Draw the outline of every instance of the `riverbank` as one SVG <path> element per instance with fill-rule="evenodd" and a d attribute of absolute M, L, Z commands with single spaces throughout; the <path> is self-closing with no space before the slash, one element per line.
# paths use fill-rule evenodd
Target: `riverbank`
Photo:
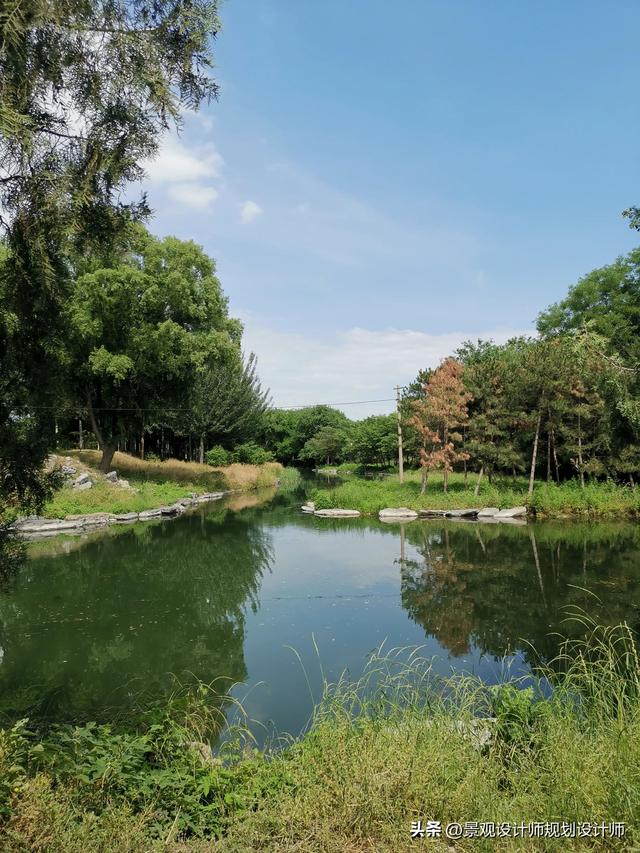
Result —
<path fill-rule="evenodd" d="M 213 467 L 169 459 L 165 461 L 144 461 L 126 454 L 116 453 L 113 462 L 113 473 L 106 475 L 98 470 L 100 454 L 96 451 L 77 451 L 71 450 L 62 455 L 56 455 L 50 458 L 48 467 L 59 470 L 64 478 L 64 484 L 44 506 L 40 521 L 60 522 L 60 530 L 103 525 L 107 523 L 128 522 L 164 515 L 178 515 L 190 506 L 222 497 L 230 492 L 242 492 L 288 484 L 292 477 L 297 481 L 299 474 L 284 469 L 278 462 L 261 465 L 234 464 L 226 467 Z M 30 526 L 38 525 L 34 519 Z M 52 532 L 55 525 L 49 524 Z"/>
<path fill-rule="evenodd" d="M 470 677 L 435 678 L 426 661 L 399 652 L 386 657 L 374 653 L 365 676 L 357 685 L 343 680 L 327 688 L 307 734 L 267 754 L 253 749 L 247 731 L 238 726 L 228 733 L 223 751 L 214 758 L 203 741 L 224 722 L 219 703 L 204 686 L 195 694 L 183 694 L 130 720 L 108 726 L 92 724 L 33 732 L 24 721 L 0 733 L 0 836 L 4 850 L 85 853 L 98 850 L 249 851 L 395 851 L 415 849 L 411 821 L 438 821 L 443 833 L 422 841 L 435 850 L 496 850 L 555 850 L 634 849 L 639 840 L 640 788 L 636 782 L 640 756 L 640 668 L 637 645 L 624 624 L 612 629 L 593 628 L 588 641 L 566 645 L 560 658 L 527 688 L 515 681 L 491 688 Z M 449 824 L 468 834 L 459 839 L 444 837 Z M 547 678 L 555 686 L 552 698 L 545 698 Z"/>
<path fill-rule="evenodd" d="M 640 516 L 640 489 L 634 489 L 629 486 L 610 483 L 592 483 L 582 489 L 576 480 L 558 485 L 536 482 L 532 496 L 528 496 L 528 481 L 524 478 L 495 478 L 493 483 L 481 482 L 478 495 L 474 495 L 475 485 L 474 478 L 469 477 L 466 486 L 462 474 L 450 474 L 447 494 L 443 490 L 441 473 L 431 474 L 425 495 L 420 494 L 420 474 L 416 470 L 405 473 L 405 483 L 399 484 L 396 474 L 374 480 L 350 478 L 334 487 L 315 490 L 311 497 L 317 509 L 343 508 L 357 510 L 366 515 L 376 515 L 385 507 L 405 507 L 418 511 L 428 509 L 446 510 L 492 506 L 502 509 L 518 506 L 526 506 L 532 514 L 549 517 L 576 516 L 595 517 Z"/>

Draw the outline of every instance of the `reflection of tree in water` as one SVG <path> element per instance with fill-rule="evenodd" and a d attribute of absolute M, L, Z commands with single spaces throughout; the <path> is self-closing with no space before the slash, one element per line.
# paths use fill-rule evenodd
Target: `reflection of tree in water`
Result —
<path fill-rule="evenodd" d="M 420 557 L 401 561 L 402 602 L 411 617 L 455 656 L 466 653 L 472 645 L 497 658 L 521 648 L 529 659 L 534 658 L 526 643 L 530 643 L 544 659 L 550 660 L 558 653 L 559 639 L 552 634 L 579 636 L 582 630 L 576 621 L 565 621 L 569 606 L 579 607 L 603 624 L 614 624 L 625 619 L 637 632 L 640 628 L 640 535 L 635 524 L 530 524 L 523 527 L 437 522 L 407 524 L 405 535 Z"/>
<path fill-rule="evenodd" d="M 86 544 L 64 557 L 39 556 L 27 563 L 11 593 L 0 598 L 0 708 L 13 716 L 37 704 L 41 712 L 60 717 L 71 715 L 102 715 L 109 706 L 125 707 L 135 703 L 140 692 L 157 696 L 175 684 L 173 675 L 183 683 L 195 678 L 207 682 L 223 676 L 219 691 L 225 693 L 232 682 L 247 678 L 244 659 L 245 607 L 257 610 L 260 579 L 274 558 L 270 533 L 247 516 L 222 510 L 194 515 L 162 524 L 138 525 Z"/>

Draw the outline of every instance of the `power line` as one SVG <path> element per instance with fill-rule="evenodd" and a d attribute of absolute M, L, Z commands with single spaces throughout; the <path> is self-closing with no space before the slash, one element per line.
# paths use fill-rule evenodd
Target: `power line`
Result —
<path fill-rule="evenodd" d="M 321 406 L 337 407 L 388 402 L 395 402 L 395 398 L 381 398 L 381 399 L 326 403 L 316 403 L 294 404 L 283 406 L 268 407 L 275 410 L 288 410 L 310 408 Z M 193 410 L 189 408 L 178 408 L 156 407 L 145 408 L 139 407 L 132 408 L 120 407 L 102 407 L 92 406 L 93 412 L 110 412 L 147 413 L 151 412 L 162 413 L 187 413 Z M 53 405 L 25 405 L 15 405 L 17 410 L 26 410 L 49 411 L 67 414 L 72 417 L 77 410 L 84 410 L 83 406 L 70 406 L 66 409 Z"/>

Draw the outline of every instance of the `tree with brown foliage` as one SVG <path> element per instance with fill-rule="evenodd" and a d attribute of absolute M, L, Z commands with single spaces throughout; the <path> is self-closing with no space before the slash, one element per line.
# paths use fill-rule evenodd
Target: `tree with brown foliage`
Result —
<path fill-rule="evenodd" d="M 456 449 L 456 444 L 462 441 L 462 435 L 456 430 L 466 424 L 468 417 L 467 407 L 472 397 L 463 384 L 462 379 L 463 365 L 455 359 L 450 357 L 443 361 L 430 377 L 424 387 L 424 396 L 412 402 L 412 415 L 408 422 L 416 431 L 420 440 L 420 463 L 422 471 L 422 482 L 421 493 L 425 493 L 429 472 L 435 469 L 443 469 L 443 487 L 446 494 L 448 483 L 448 475 L 453 469 L 454 463 L 470 458 L 467 453 Z"/>

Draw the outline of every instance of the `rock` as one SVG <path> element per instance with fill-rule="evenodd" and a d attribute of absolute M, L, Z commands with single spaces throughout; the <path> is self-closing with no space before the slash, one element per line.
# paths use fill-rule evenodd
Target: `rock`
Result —
<path fill-rule="evenodd" d="M 201 761 L 204 765 L 211 765 L 218 766 L 222 764 L 222 760 L 215 756 L 214 756 L 210 745 L 201 741 L 189 741 L 188 745 L 198 756 Z"/>
<path fill-rule="evenodd" d="M 118 476 L 117 472 L 115 470 L 108 472 L 105 476 L 106 480 L 113 483 L 118 481 Z"/>
<path fill-rule="evenodd" d="M 313 513 L 315 510 L 315 503 L 311 502 L 309 502 L 304 504 L 301 508 L 302 511 L 306 513 Z"/>
<path fill-rule="evenodd" d="M 111 523 L 115 520 L 115 516 L 112 514 L 104 512 L 99 512 L 95 513 L 82 515 L 69 515 L 65 517 L 65 521 L 74 521 L 78 527 L 95 526 L 103 526 Z"/>
<path fill-rule="evenodd" d="M 71 465 L 63 464 L 60 469 L 61 473 L 66 476 L 70 476 L 77 473 L 77 469 Z"/>
<path fill-rule="evenodd" d="M 145 510 L 139 513 L 139 519 L 141 521 L 150 519 L 160 517 L 161 513 L 161 509 L 151 509 L 149 510 Z"/>
<path fill-rule="evenodd" d="M 26 534 L 39 533 L 54 533 L 67 531 L 76 529 L 84 525 L 76 520 L 35 518 L 20 520 L 14 523 L 12 527 L 15 531 Z"/>
<path fill-rule="evenodd" d="M 423 509 L 418 512 L 419 517 L 427 518 L 428 517 L 445 517 L 447 513 L 447 510 L 433 509 Z"/>
<path fill-rule="evenodd" d="M 418 518 L 418 512 L 406 507 L 402 507 L 398 508 L 386 508 L 379 511 L 379 519 L 388 521 L 399 520 L 412 520 Z"/>
<path fill-rule="evenodd" d="M 130 523 L 138 520 L 139 516 L 137 512 L 131 512 L 127 513 L 118 514 L 114 516 L 116 523 Z"/>
<path fill-rule="evenodd" d="M 89 474 L 85 472 L 81 474 L 75 479 L 74 484 L 78 486 L 83 484 L 87 482 L 92 482 Z"/>
<path fill-rule="evenodd" d="M 129 481 L 125 479 L 120 479 L 120 478 L 116 481 L 115 481 L 118 486 L 124 489 L 128 489 L 134 491 L 130 485 Z"/>
<path fill-rule="evenodd" d="M 526 516 L 527 512 L 527 508 L 524 505 L 519 507 L 512 508 L 501 510 L 496 513 L 494 517 L 499 519 L 512 518 L 516 518 Z"/>
<path fill-rule="evenodd" d="M 82 491 L 87 490 L 92 488 L 93 484 L 93 483 L 90 479 L 88 480 L 83 482 L 79 484 L 74 485 L 74 488 L 79 491 Z"/>
<path fill-rule="evenodd" d="M 195 503 L 202 503 L 206 502 L 220 499 L 224 497 L 223 491 L 218 493 L 205 493 L 194 498 Z"/>
<path fill-rule="evenodd" d="M 492 507 L 486 507 L 478 511 L 478 518 L 484 518 L 496 516 L 500 511 L 498 508 Z"/>
<path fill-rule="evenodd" d="M 470 509 L 466 509 L 450 510 L 446 512 L 446 517 L 453 518 L 475 518 L 478 514 L 478 510 L 472 508 Z"/>
<path fill-rule="evenodd" d="M 334 509 L 330 509 L 314 510 L 314 516 L 325 517 L 360 517 L 360 512 L 356 510 L 336 508 Z"/>

